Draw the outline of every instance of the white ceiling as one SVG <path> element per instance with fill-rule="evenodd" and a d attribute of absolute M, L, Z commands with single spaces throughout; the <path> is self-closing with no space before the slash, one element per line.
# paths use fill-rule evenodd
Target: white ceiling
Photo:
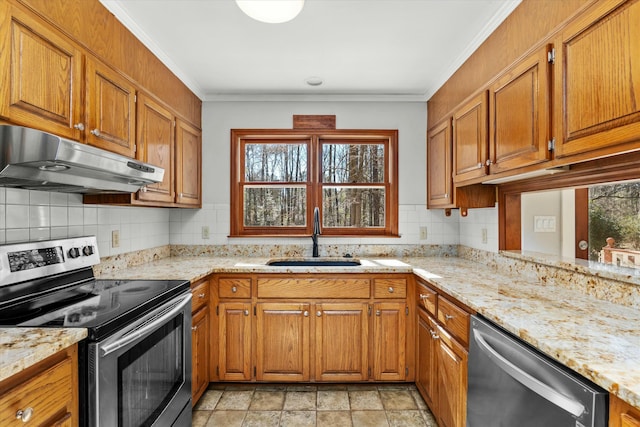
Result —
<path fill-rule="evenodd" d="M 267 24 L 256 21 L 243 14 L 233 0 L 99 0 L 203 100 L 251 100 L 284 99 L 309 100 L 377 100 L 426 101 L 520 2 L 520 0 L 306 0 L 302 12 L 292 21 L 280 24 Z M 310 87 L 304 81 L 311 76 L 321 77 L 325 83 L 318 87 Z"/>

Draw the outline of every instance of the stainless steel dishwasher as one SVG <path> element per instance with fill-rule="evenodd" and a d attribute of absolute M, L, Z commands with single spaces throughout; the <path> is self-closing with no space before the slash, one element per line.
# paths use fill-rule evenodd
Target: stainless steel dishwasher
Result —
<path fill-rule="evenodd" d="M 498 326 L 479 316 L 472 316 L 468 377 L 467 427 L 606 427 L 608 422 L 608 392 L 592 382 L 551 359 Z"/>

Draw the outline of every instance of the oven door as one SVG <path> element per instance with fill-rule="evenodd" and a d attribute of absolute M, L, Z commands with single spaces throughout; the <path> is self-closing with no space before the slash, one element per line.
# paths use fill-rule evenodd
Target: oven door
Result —
<path fill-rule="evenodd" d="M 185 418 L 185 411 L 191 411 L 191 292 L 179 296 L 141 318 L 104 340 L 88 345 L 88 398 L 89 427 L 101 427 L 178 426 L 176 420 Z"/>

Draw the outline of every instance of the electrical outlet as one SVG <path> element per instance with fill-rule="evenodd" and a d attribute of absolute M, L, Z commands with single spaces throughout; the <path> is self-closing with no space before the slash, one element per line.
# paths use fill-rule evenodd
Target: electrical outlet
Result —
<path fill-rule="evenodd" d="M 118 248 L 120 245 L 120 237 L 119 230 L 113 230 L 112 233 L 112 248 Z"/>
<path fill-rule="evenodd" d="M 201 231 L 202 235 L 202 239 L 209 239 L 210 237 L 210 230 L 209 226 L 202 226 L 202 230 Z"/>
<path fill-rule="evenodd" d="M 426 240 L 427 238 L 427 227 L 425 226 L 421 226 L 419 229 L 419 236 L 420 240 Z"/>
<path fill-rule="evenodd" d="M 482 228 L 482 242 L 483 244 L 487 244 L 488 241 L 487 228 Z"/>

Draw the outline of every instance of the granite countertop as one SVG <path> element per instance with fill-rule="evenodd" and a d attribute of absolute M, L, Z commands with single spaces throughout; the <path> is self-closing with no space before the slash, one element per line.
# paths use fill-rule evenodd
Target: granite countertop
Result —
<path fill-rule="evenodd" d="M 82 328 L 0 328 L 0 381 L 9 377 L 84 339 L 87 335 L 87 330 Z"/>
<path fill-rule="evenodd" d="M 363 259 L 360 267 L 266 267 L 267 258 L 171 257 L 118 271 L 102 272 L 99 278 L 140 279 L 187 279 L 194 282 L 212 273 L 305 273 L 309 272 L 354 273 L 414 273 L 567 366 L 588 378 L 635 407 L 640 408 L 640 336 L 636 326 L 640 324 L 640 310 L 600 300 L 568 288 L 542 283 L 532 278 L 524 277 L 517 271 L 498 271 L 481 263 L 454 257 L 434 257 L 395 259 Z M 11 329 L 0 330 L 0 352 L 11 342 Z M 13 339 L 23 339 L 14 334 Z"/>

